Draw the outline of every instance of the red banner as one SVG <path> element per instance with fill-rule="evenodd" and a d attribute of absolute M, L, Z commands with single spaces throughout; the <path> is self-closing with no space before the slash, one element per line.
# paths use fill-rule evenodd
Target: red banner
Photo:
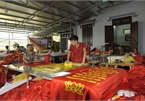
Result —
<path fill-rule="evenodd" d="M 58 100 L 56 99 L 63 100 L 107 100 L 113 96 L 114 96 L 118 89 L 120 84 L 123 80 L 126 75 L 123 75 L 127 72 L 125 70 L 112 68 L 108 68 L 104 67 L 99 68 L 95 67 L 97 68 L 91 68 L 87 70 L 86 67 L 84 71 L 83 72 L 83 67 L 81 71 L 81 72 L 74 73 L 65 77 L 57 77 L 52 80 L 51 87 L 51 100 Z"/>
<path fill-rule="evenodd" d="M 20 58 L 21 63 L 22 61 L 23 54 L 20 52 L 15 52 L 12 54 L 7 56 L 3 59 L 2 60 L 4 64 L 8 64 L 14 61 L 15 59 Z"/>

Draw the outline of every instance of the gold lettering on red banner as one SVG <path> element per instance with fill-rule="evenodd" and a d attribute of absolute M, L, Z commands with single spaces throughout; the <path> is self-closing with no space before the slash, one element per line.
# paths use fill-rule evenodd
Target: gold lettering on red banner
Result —
<path fill-rule="evenodd" d="M 14 52 L 13 54 L 9 55 L 2 60 L 3 61 L 6 63 L 12 62 L 13 61 L 20 56 L 24 55 L 20 52 Z"/>
<path fill-rule="evenodd" d="M 78 83 L 70 81 L 65 81 L 65 89 L 66 91 L 70 91 L 74 93 L 76 93 L 80 95 L 83 95 L 84 84 L 80 83 Z"/>
<path fill-rule="evenodd" d="M 116 69 L 112 68 L 101 67 L 99 68 L 95 67 L 97 68 L 92 68 L 85 72 L 76 73 L 72 75 L 65 77 L 69 79 L 70 79 L 83 81 L 95 84 L 99 84 L 101 81 L 106 80 L 107 76 L 111 74 L 117 74 L 118 72 Z"/>

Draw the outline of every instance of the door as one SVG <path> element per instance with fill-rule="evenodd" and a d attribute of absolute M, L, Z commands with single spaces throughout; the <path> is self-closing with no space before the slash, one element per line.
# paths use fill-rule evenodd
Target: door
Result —
<path fill-rule="evenodd" d="M 131 37 L 130 42 L 130 46 L 132 53 L 134 48 L 138 48 L 138 21 L 135 22 L 134 21 L 131 25 L 131 30 L 130 39 Z"/>
<path fill-rule="evenodd" d="M 67 35 L 69 34 L 61 34 L 60 43 L 61 41 L 60 47 L 61 45 L 61 52 L 65 52 L 66 49 L 67 51 L 68 41 L 68 36 Z"/>
<path fill-rule="evenodd" d="M 109 43 L 105 45 L 105 50 L 108 51 L 110 46 L 113 50 L 114 39 L 114 35 L 113 26 L 105 26 L 105 43 Z"/>

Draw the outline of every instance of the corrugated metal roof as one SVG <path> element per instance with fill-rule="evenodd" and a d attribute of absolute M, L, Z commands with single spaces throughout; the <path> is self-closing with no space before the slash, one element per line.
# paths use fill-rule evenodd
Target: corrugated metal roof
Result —
<path fill-rule="evenodd" d="M 90 1 L 91 0 L 85 1 L 48 1 L 44 0 L 39 1 L 35 0 L 2 0 L 4 1 L 0 1 L 0 26 L 3 27 L 7 27 L 6 31 L 7 30 L 12 27 L 18 29 L 17 31 L 19 32 L 19 28 L 20 29 L 28 30 L 27 32 L 29 33 L 34 31 L 36 30 L 40 33 L 36 35 L 42 35 L 42 34 L 47 36 L 50 32 L 51 34 L 51 29 L 52 27 L 54 32 L 59 32 L 66 31 L 70 30 L 70 19 L 72 28 L 77 22 L 79 23 L 93 16 L 97 16 L 96 17 L 100 14 L 101 14 L 101 10 L 105 9 L 105 8 L 124 3 L 126 3 L 129 1 L 127 0 L 117 0 L 109 1 L 105 2 L 96 0 Z M 2 29 L 0 29 L 0 31 L 5 31 Z"/>

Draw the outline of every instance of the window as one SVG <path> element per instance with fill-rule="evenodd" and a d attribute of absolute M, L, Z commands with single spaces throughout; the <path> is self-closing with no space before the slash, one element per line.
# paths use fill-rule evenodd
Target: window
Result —
<path fill-rule="evenodd" d="M 5 46 L 7 46 L 7 44 L 10 48 L 10 50 L 15 50 L 13 47 L 13 45 L 15 42 L 19 44 L 21 46 L 27 47 L 25 46 L 27 45 L 29 40 L 28 40 L 27 36 L 29 35 L 27 34 L 23 34 L 15 33 L 1 32 L 0 33 L 0 50 L 5 50 Z"/>

